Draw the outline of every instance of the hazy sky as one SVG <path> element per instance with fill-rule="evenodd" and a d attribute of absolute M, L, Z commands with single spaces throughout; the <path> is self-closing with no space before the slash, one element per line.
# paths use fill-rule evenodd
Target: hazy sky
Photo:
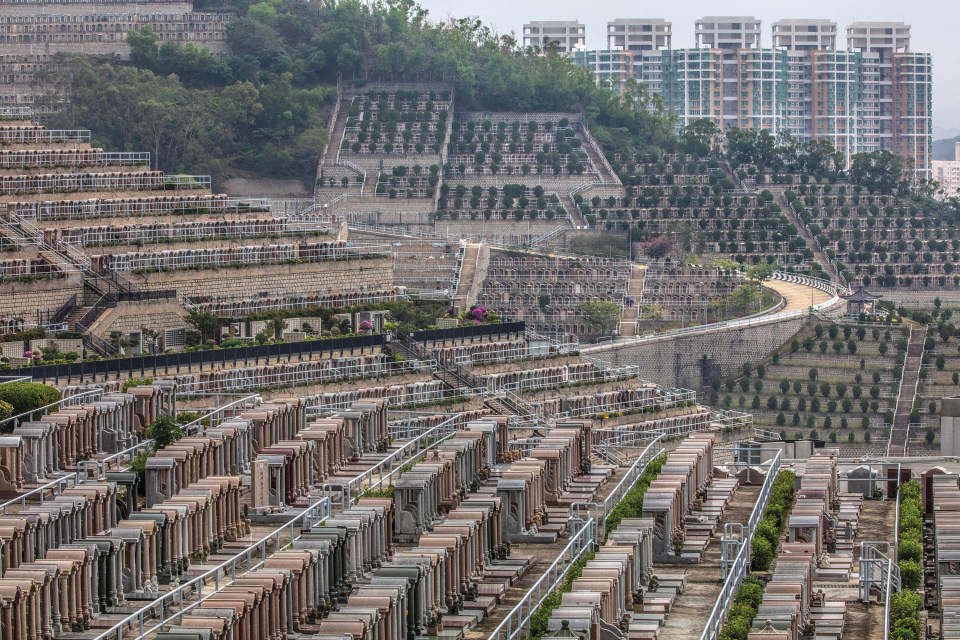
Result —
<path fill-rule="evenodd" d="M 605 47 L 606 22 L 618 18 L 661 18 L 673 22 L 673 47 L 678 48 L 694 46 L 694 20 L 706 15 L 749 15 L 762 19 L 762 45 L 771 46 L 771 23 L 778 19 L 801 18 L 826 18 L 838 23 L 839 47 L 845 48 L 846 25 L 856 21 L 895 21 L 911 24 L 911 50 L 932 53 L 934 72 L 934 126 L 960 129 L 960 66 L 956 63 L 960 55 L 960 33 L 957 0 L 806 0 L 790 2 L 779 0 L 728 0 L 724 2 L 701 0 L 685 0 L 663 3 L 610 0 L 601 2 L 585 0 L 452 0 L 420 0 L 420 4 L 429 11 L 433 21 L 449 17 L 477 16 L 501 34 L 515 32 L 519 37 L 524 22 L 541 19 L 578 19 L 586 25 L 588 49 Z"/>

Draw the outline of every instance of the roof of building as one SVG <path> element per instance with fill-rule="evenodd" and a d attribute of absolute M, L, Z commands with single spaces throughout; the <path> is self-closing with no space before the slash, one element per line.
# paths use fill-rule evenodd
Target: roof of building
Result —
<path fill-rule="evenodd" d="M 848 302 L 857 302 L 861 303 L 868 302 L 873 302 L 880 299 L 882 296 L 872 294 L 868 292 L 861 286 L 852 294 L 847 299 Z"/>

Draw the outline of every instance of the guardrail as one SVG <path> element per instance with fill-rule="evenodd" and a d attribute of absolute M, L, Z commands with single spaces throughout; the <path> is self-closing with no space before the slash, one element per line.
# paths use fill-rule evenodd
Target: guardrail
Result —
<path fill-rule="evenodd" d="M 423 433 L 416 438 L 395 451 L 372 467 L 349 481 L 344 485 L 333 483 L 325 483 L 322 488 L 326 491 L 342 487 L 341 508 L 346 510 L 353 506 L 355 500 L 354 491 L 359 495 L 363 491 L 377 490 L 409 461 L 454 435 L 463 426 L 463 415 L 459 413 Z"/>
<path fill-rule="evenodd" d="M 767 474 L 759 496 L 747 523 L 745 536 L 741 541 L 737 555 L 726 577 L 721 592 L 717 597 L 715 605 L 708 619 L 700 640 L 715 640 L 720 637 L 720 632 L 731 607 L 739 585 L 749 571 L 750 557 L 750 546 L 757 526 L 762 516 L 763 511 L 769 500 L 774 481 L 781 468 L 781 453 L 777 452 L 776 456 L 769 464 Z"/>
<path fill-rule="evenodd" d="M 556 590 L 573 563 L 598 542 L 594 536 L 595 526 L 592 518 L 584 522 L 581 528 L 571 538 L 569 542 L 560 554 L 489 636 L 487 640 L 511 640 L 524 637 L 529 627 L 531 617 L 546 597 Z"/>

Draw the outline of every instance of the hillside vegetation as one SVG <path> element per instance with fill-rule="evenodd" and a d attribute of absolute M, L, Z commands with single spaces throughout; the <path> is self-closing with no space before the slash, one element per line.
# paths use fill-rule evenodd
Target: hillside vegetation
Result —
<path fill-rule="evenodd" d="M 676 149 L 671 120 L 658 101 L 651 100 L 640 90 L 624 100 L 608 89 L 597 87 L 589 73 L 557 55 L 522 50 L 510 36 L 499 36 L 479 21 L 467 19 L 441 25 L 428 21 L 426 12 L 412 2 L 397 0 L 369 5 L 355 0 L 314 4 L 298 0 L 275 0 L 253 4 L 202 3 L 202 8 L 237 11 L 239 17 L 227 28 L 231 54 L 220 60 L 193 45 L 161 44 L 149 30 L 129 34 L 132 53 L 129 65 L 68 56 L 49 82 L 66 88 L 70 105 L 52 119 L 51 126 L 91 128 L 96 143 L 115 150 L 149 150 L 160 169 L 209 173 L 219 180 L 244 169 L 268 177 L 296 177 L 311 183 L 321 146 L 327 139 L 325 111 L 334 101 L 337 81 L 359 84 L 373 80 L 441 83 L 453 86 L 458 110 L 586 112 L 598 139 L 610 153 Z"/>

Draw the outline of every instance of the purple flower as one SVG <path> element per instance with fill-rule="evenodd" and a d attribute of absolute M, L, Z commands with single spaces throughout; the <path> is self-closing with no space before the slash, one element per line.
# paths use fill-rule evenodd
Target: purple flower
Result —
<path fill-rule="evenodd" d="M 25 358 L 31 358 L 33 354 L 32 353 L 32 352 L 28 350 L 29 351 L 24 351 L 23 356 Z"/>
<path fill-rule="evenodd" d="M 452 316 L 456 314 L 456 310 L 455 307 L 451 306 L 447 308 L 447 314 Z"/>
<path fill-rule="evenodd" d="M 480 320 L 486 315 L 486 311 L 485 307 L 477 307 L 471 310 L 471 314 L 474 319 Z"/>
<path fill-rule="evenodd" d="M 364 320 L 359 323 L 359 330 L 365 332 L 372 330 L 373 326 L 369 321 Z"/>

